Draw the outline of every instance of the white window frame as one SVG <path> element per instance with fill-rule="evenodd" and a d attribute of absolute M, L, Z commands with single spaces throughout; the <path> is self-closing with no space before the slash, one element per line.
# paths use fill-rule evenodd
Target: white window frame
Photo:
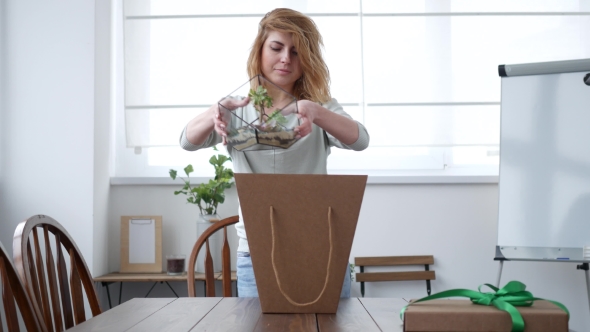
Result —
<path fill-rule="evenodd" d="M 115 139 L 113 150 L 115 175 L 111 178 L 111 184 L 117 185 L 134 184 L 170 184 L 174 182 L 166 176 L 168 167 L 157 167 L 159 176 L 132 176 L 128 174 L 119 175 L 116 171 L 120 164 L 125 164 L 126 168 L 138 170 L 140 174 L 148 167 L 147 153 L 137 154 L 142 148 L 129 149 L 124 147 L 125 133 L 121 129 L 121 124 L 125 121 L 124 116 L 122 58 L 121 36 L 122 26 L 122 0 L 114 0 L 115 6 L 113 21 L 114 26 L 113 43 L 113 62 L 115 75 L 113 77 L 116 90 L 115 115 Z M 442 167 L 438 169 L 409 170 L 363 169 L 352 170 L 340 169 L 330 169 L 331 174 L 345 173 L 350 174 L 369 174 L 369 183 L 377 184 L 382 183 L 498 183 L 498 165 L 484 165 L 472 167 L 458 167 L 452 164 L 450 146 L 443 145 L 437 147 L 444 150 L 442 154 Z M 408 17 L 415 16 L 469 16 L 536 15 L 540 16 L 555 15 L 590 15 L 590 12 L 575 12 L 571 13 L 557 12 L 518 12 L 504 13 L 500 12 L 434 13 L 390 13 L 374 14 L 368 13 L 352 14 L 359 17 L 361 33 L 361 45 L 363 41 L 362 32 L 363 17 L 388 16 Z M 413 106 L 427 105 L 438 106 L 500 105 L 500 101 L 476 101 L 451 103 L 445 102 L 423 103 L 412 103 Z M 360 121 L 364 120 L 365 108 L 369 106 L 400 106 L 404 103 L 366 103 L 364 97 L 360 105 L 364 116 Z M 490 144 L 488 155 L 497 155 L 499 146 Z M 350 13 L 332 13 L 327 16 L 351 16 Z M 207 177 L 195 177 L 196 181 L 204 181 Z M 307 14 L 312 17 L 325 16 L 321 14 Z M 183 167 L 179 166 L 173 168 L 180 169 Z"/>

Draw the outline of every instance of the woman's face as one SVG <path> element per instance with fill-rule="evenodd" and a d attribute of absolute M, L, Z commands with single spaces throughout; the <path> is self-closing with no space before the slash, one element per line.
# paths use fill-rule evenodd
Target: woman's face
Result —
<path fill-rule="evenodd" d="M 295 81 L 301 77 L 302 71 L 298 54 L 293 43 L 293 36 L 289 33 L 284 33 L 276 31 L 270 31 L 267 38 L 262 47 L 261 64 L 263 76 L 286 91 L 292 94 Z"/>

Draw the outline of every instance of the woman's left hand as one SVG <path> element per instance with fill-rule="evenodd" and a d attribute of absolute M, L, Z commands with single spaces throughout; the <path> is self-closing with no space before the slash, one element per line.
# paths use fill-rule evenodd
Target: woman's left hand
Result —
<path fill-rule="evenodd" d="M 311 101 L 307 100 L 298 100 L 297 103 L 298 112 L 297 117 L 301 120 L 301 124 L 297 127 L 294 130 L 296 134 L 296 138 L 300 138 L 304 137 L 308 135 L 312 132 L 312 126 L 317 115 L 321 107 L 317 104 Z"/>

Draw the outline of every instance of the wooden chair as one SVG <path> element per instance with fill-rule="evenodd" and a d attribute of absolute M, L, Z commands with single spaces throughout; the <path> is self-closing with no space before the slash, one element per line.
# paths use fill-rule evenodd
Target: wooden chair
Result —
<path fill-rule="evenodd" d="M 24 322 L 27 331 L 47 331 L 45 325 L 40 322 L 38 318 L 38 313 L 32 303 L 27 294 L 24 286 L 19 278 L 15 268 L 3 245 L 0 242 L 0 285 L 2 290 L 3 310 L 0 314 L 0 331 L 3 331 L 3 320 L 10 332 L 16 331 L 20 331 L 17 313 L 16 303 Z"/>
<path fill-rule="evenodd" d="M 430 281 L 436 279 L 435 272 L 430 270 L 429 265 L 434 264 L 434 259 L 432 255 L 429 256 L 398 256 L 376 257 L 355 257 L 355 266 L 360 266 L 360 273 L 356 273 L 356 281 L 361 283 L 361 293 L 363 298 L 365 293 L 365 282 L 382 281 L 396 281 L 419 280 L 426 280 L 427 294 L 431 295 L 431 288 Z M 387 272 L 364 272 L 364 267 L 369 266 L 405 266 L 407 265 L 424 265 L 424 271 Z"/>
<path fill-rule="evenodd" d="M 205 292 L 207 297 L 215 297 L 215 275 L 213 271 L 213 262 L 209 247 L 209 237 L 216 232 L 223 228 L 224 236 L 222 248 L 222 271 L 221 276 L 223 287 L 223 297 L 232 297 L 231 282 L 231 262 L 230 249 L 227 237 L 227 226 L 233 225 L 239 221 L 239 216 L 235 215 L 213 223 L 197 240 L 193 248 L 189 259 L 187 276 L 188 292 L 188 297 L 196 297 L 194 276 L 196 260 L 200 250 L 204 244 L 206 248 L 205 259 L 205 282 L 206 288 Z"/>
<path fill-rule="evenodd" d="M 36 215 L 20 223 L 16 228 L 13 240 L 13 253 L 14 261 L 17 271 L 24 283 L 28 295 L 38 308 L 41 315 L 39 319 L 45 323 L 49 331 L 61 331 L 72 327 L 86 321 L 86 316 L 84 302 L 84 293 L 86 296 L 93 316 L 99 315 L 101 311 L 93 280 L 84 259 L 74 241 L 62 225 L 52 218 L 44 215 Z M 38 232 L 39 228 L 43 235 L 44 255 L 41 247 Z M 69 275 L 64 251 L 69 255 Z M 52 250 L 52 239 L 56 253 L 55 259 Z"/>

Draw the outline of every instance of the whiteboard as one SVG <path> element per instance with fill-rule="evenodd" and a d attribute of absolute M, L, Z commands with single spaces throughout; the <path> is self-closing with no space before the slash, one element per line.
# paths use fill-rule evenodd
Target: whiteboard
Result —
<path fill-rule="evenodd" d="M 498 235 L 496 259 L 590 261 L 590 257 L 585 256 L 583 247 L 590 246 L 590 85 L 590 75 L 590 59 L 506 66 L 500 66 L 502 96 L 501 111 Z"/>

